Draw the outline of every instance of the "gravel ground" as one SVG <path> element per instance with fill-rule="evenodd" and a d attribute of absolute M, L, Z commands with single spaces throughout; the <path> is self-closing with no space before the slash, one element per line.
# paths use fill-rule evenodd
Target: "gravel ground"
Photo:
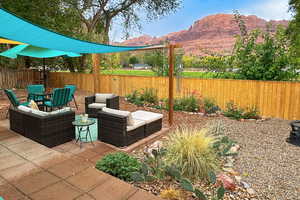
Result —
<path fill-rule="evenodd" d="M 300 200 L 300 146 L 290 144 L 285 141 L 289 134 L 290 129 L 289 122 L 291 121 L 276 119 L 272 119 L 261 122 L 248 121 L 242 122 L 221 117 L 205 117 L 198 115 L 193 115 L 181 112 L 174 112 L 174 127 L 188 124 L 194 126 L 203 126 L 207 123 L 214 120 L 223 120 L 225 127 L 225 134 L 235 141 L 241 146 L 234 167 L 242 176 L 242 180 L 250 184 L 252 188 L 256 191 L 259 199 L 290 200 Z M 139 108 L 134 105 L 127 103 L 122 97 L 121 102 L 121 109 L 132 111 L 140 109 L 147 110 L 152 110 L 164 114 L 163 126 L 167 128 L 168 124 L 167 112 L 148 108 Z M 79 105 L 79 109 L 78 113 L 84 113 L 84 97 L 92 93 L 80 91 L 76 93 L 76 99 Z M 0 101 L 0 106 L 7 103 L 1 94 Z M 24 91 L 17 91 L 23 97 Z"/>
<path fill-rule="evenodd" d="M 241 147 L 235 164 L 236 170 L 240 172 L 244 180 L 251 185 L 252 188 L 257 191 L 260 199 L 293 200 L 300 199 L 300 147 L 290 144 L 285 141 L 289 134 L 290 128 L 288 120 L 273 119 L 258 123 L 254 122 L 240 122 L 228 119 L 223 119 L 227 134 L 233 139 L 238 142 Z"/>

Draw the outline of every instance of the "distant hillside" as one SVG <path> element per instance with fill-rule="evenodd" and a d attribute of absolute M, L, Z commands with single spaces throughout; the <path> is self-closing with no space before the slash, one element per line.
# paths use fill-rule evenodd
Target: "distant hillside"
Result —
<path fill-rule="evenodd" d="M 234 19 L 234 15 L 230 14 L 217 14 L 208 16 L 196 21 L 188 30 L 183 30 L 176 32 L 170 33 L 164 36 L 156 38 L 148 35 L 145 35 L 122 42 L 122 44 L 127 45 L 134 45 L 157 44 L 163 41 L 169 40 L 167 41 L 182 43 L 186 54 L 201 55 L 205 54 L 206 51 L 212 52 L 216 52 L 221 54 L 225 54 L 231 52 L 235 41 L 235 36 L 240 32 L 237 24 Z M 254 15 L 249 16 L 243 16 L 243 20 L 245 21 L 248 30 L 259 29 L 265 30 L 268 23 L 272 24 L 270 25 L 271 32 L 275 30 L 277 25 L 287 26 L 289 21 L 285 20 L 274 21 L 276 20 L 267 21 L 258 17 Z"/>

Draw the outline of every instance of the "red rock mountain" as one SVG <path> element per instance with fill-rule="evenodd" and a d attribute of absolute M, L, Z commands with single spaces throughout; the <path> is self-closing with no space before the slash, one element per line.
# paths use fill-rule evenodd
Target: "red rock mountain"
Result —
<path fill-rule="evenodd" d="M 153 44 L 157 44 L 164 41 L 169 41 L 183 44 L 185 54 L 202 55 L 206 54 L 208 52 L 213 52 L 221 54 L 226 54 L 231 52 L 235 41 L 235 36 L 240 33 L 239 28 L 237 24 L 234 19 L 234 15 L 230 14 L 218 14 L 205 17 L 195 22 L 188 30 L 184 30 L 177 32 L 170 33 L 164 36 L 156 38 L 148 35 L 144 35 L 139 37 L 130 39 L 121 43 L 127 45 L 138 45 Z M 270 30 L 275 32 L 277 25 L 287 26 L 289 21 L 285 20 L 274 21 L 276 20 L 267 21 L 258 17 L 254 15 L 249 16 L 242 16 L 248 30 L 258 29 L 265 30 L 268 24 L 270 24 Z"/>

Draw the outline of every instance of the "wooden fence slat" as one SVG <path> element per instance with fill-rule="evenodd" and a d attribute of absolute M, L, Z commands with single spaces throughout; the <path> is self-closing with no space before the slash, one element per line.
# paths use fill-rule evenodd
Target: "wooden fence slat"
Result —
<path fill-rule="evenodd" d="M 174 93 L 176 97 L 182 97 L 194 91 L 198 91 L 202 97 L 207 97 L 214 98 L 219 106 L 224 109 L 228 101 L 232 100 L 237 104 L 244 107 L 253 105 L 257 106 L 262 116 L 271 117 L 275 117 L 292 120 L 300 119 L 300 82 L 266 81 L 244 80 L 212 79 L 180 78 L 180 89 L 174 86 Z M 115 75 L 99 75 L 100 85 L 97 91 L 105 93 L 115 93 L 121 96 L 125 96 L 135 90 L 145 88 L 152 88 L 157 89 L 159 98 L 168 98 L 168 78 L 166 77 L 123 76 Z M 50 86 L 61 87 L 66 84 L 75 84 L 80 89 L 93 92 L 93 76 L 90 74 L 68 73 L 54 72 L 50 74 Z M 2 84 L 4 78 L 0 75 L 0 84 Z M 178 80 L 174 79 L 176 83 Z"/>

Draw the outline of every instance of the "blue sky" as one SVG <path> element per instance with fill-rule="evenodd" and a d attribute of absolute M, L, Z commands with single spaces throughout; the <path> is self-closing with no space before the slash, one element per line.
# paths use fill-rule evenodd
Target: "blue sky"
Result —
<path fill-rule="evenodd" d="M 231 13 L 235 10 L 239 10 L 240 13 L 246 15 L 256 15 L 267 20 L 276 19 L 274 20 L 283 19 L 290 19 L 291 15 L 288 11 L 288 0 L 183 0 L 182 7 L 175 13 L 163 18 L 159 20 L 148 22 L 145 20 L 142 21 L 142 30 L 139 32 L 132 32 L 129 37 L 134 37 L 147 34 L 153 36 L 161 36 L 173 32 L 189 28 L 193 23 L 195 21 L 209 15 L 219 13 Z M 110 35 L 112 40 L 116 41 L 120 41 L 123 35 L 119 32 L 120 28 L 116 25 L 114 25 Z"/>

